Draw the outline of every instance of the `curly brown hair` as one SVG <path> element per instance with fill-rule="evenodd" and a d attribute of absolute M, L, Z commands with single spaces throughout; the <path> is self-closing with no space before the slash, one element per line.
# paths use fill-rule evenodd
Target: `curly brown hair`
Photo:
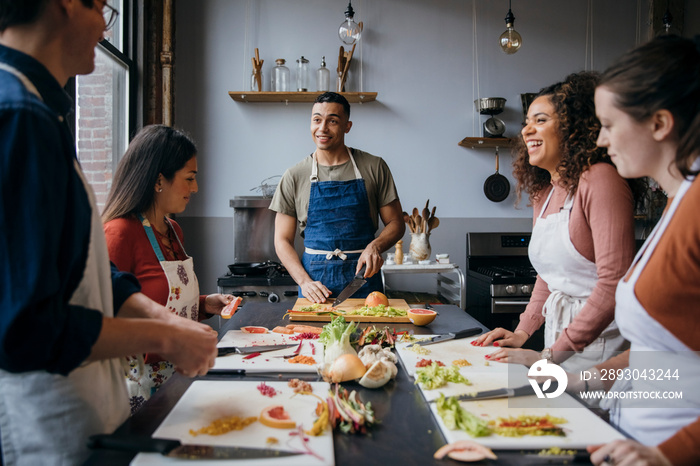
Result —
<path fill-rule="evenodd" d="M 585 71 L 568 75 L 563 81 L 544 88 L 538 93 L 536 97 L 548 97 L 554 108 L 558 124 L 557 128 L 561 143 L 560 149 L 561 159 L 556 169 L 560 176 L 560 182 L 573 194 L 577 189 L 581 175 L 594 164 L 601 162 L 612 164 L 605 148 L 597 147 L 596 142 L 600 128 L 600 124 L 595 114 L 594 93 L 601 76 L 596 72 Z M 516 205 L 520 202 L 523 192 L 528 192 L 530 204 L 550 185 L 551 177 L 548 171 L 530 164 L 526 145 L 522 137 L 518 137 L 514 148 L 515 156 L 513 174 L 517 182 L 516 189 Z"/>

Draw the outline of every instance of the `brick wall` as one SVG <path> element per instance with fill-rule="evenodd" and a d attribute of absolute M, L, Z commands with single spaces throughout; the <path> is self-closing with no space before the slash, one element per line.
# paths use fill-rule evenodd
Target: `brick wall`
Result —
<path fill-rule="evenodd" d="M 95 192 L 99 209 L 102 210 L 111 186 L 114 165 L 113 142 L 113 130 L 114 126 L 113 115 L 113 83 L 115 78 L 112 63 L 103 54 L 96 51 L 97 55 L 95 71 L 89 75 L 78 77 L 76 95 L 77 119 L 76 124 L 78 157 L 88 181 L 92 186 Z"/>

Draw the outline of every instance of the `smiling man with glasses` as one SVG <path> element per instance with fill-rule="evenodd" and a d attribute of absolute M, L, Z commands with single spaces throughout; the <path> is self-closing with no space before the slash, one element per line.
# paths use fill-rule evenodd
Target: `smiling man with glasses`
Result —
<path fill-rule="evenodd" d="M 111 268 L 101 222 L 94 195 L 76 159 L 73 137 L 65 123 L 73 104 L 63 88 L 71 76 L 91 73 L 95 67 L 95 47 L 118 14 L 102 0 L 0 0 L 0 272 L 0 433 L 4 466 L 82 464 L 88 456 L 87 439 L 92 434 L 113 432 L 130 414 L 122 361 L 128 355 L 154 352 L 175 363 L 177 371 L 187 376 L 204 375 L 215 362 L 217 333 L 205 325 L 178 318 L 175 323 L 166 309 L 143 295 L 135 278 Z"/>

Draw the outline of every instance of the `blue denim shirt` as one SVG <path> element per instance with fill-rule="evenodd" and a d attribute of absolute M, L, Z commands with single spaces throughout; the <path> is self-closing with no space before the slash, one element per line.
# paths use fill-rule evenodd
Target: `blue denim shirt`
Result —
<path fill-rule="evenodd" d="M 0 368 L 13 372 L 41 370 L 65 375 L 78 366 L 87 358 L 101 330 L 103 315 L 96 310 L 67 304 L 81 280 L 86 262 L 90 230 L 91 210 L 86 191 L 73 165 L 76 154 L 72 136 L 64 120 L 72 110 L 72 101 L 45 67 L 33 58 L 16 50 L 0 45 L 0 61 L 17 69 L 29 79 L 41 94 L 43 101 L 28 91 L 16 76 L 0 69 Z M 131 275 L 119 272 L 112 265 L 112 278 L 115 314 L 130 295 L 141 290 L 138 281 Z"/>

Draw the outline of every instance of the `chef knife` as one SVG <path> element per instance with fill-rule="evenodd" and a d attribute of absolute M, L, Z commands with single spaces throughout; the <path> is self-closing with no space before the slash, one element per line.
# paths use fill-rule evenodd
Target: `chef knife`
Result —
<path fill-rule="evenodd" d="M 364 276 L 366 269 L 366 265 L 364 265 L 361 270 L 357 273 L 352 281 L 340 292 L 338 296 L 333 303 L 333 307 L 336 307 L 356 293 L 366 282 Z"/>
<path fill-rule="evenodd" d="M 489 399 L 504 398 L 517 397 L 521 396 L 536 395 L 531 385 L 524 385 L 516 388 L 502 388 L 491 390 L 482 391 L 454 396 L 460 401 L 468 401 Z M 553 381 L 548 391 L 556 390 L 557 386 L 556 382 Z M 428 402 L 434 402 L 438 399 L 433 399 Z"/>
<path fill-rule="evenodd" d="M 298 343 L 294 343 L 292 344 L 266 345 L 253 346 L 235 347 L 219 347 L 217 357 L 219 357 L 234 353 L 241 354 L 249 354 L 259 352 L 261 353 L 271 351 L 287 348 L 294 346 L 298 346 Z"/>
<path fill-rule="evenodd" d="M 424 346 L 445 341 L 457 339 L 465 338 L 482 333 L 482 328 L 478 327 L 475 327 L 466 329 L 457 332 L 444 334 L 433 337 L 429 339 L 415 343 L 420 346 Z"/>
<path fill-rule="evenodd" d="M 202 460 L 239 460 L 283 457 L 304 454 L 300 452 L 246 447 L 184 444 L 175 439 L 162 439 L 138 436 L 118 436 L 110 434 L 98 434 L 88 438 L 88 447 L 92 449 L 107 449 L 148 453 L 159 453 L 167 457 L 183 459 Z"/>

